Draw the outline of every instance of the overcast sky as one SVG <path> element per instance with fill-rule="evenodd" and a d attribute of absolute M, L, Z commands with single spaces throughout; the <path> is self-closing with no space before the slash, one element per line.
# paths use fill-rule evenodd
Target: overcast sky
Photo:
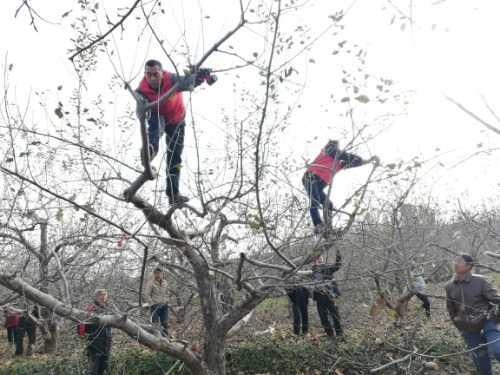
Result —
<path fill-rule="evenodd" d="M 333 1 L 306 1 L 301 11 L 290 16 L 284 28 L 300 23 L 308 26 L 313 38 L 332 23 L 328 16 L 342 9 L 346 12 L 339 38 L 345 38 L 352 47 L 362 48 L 366 53 L 366 70 L 376 76 L 394 80 L 394 90 L 405 93 L 410 100 L 405 110 L 399 105 L 389 106 L 382 111 L 398 114 L 390 122 L 390 127 L 357 151 L 366 156 L 377 154 L 387 163 L 418 156 L 425 160 L 434 160 L 425 165 L 424 170 L 429 170 L 421 188 L 432 188 L 440 200 L 461 197 L 473 205 L 495 197 L 500 186 L 498 169 L 499 151 L 460 162 L 476 151 L 498 147 L 499 136 L 486 130 L 446 100 L 444 94 L 452 97 L 495 124 L 480 98 L 482 94 L 492 107 L 500 112 L 496 102 L 499 79 L 500 54 L 497 44 L 500 26 L 496 18 L 500 9 L 497 1 L 385 1 L 381 0 Z M 21 1 L 5 1 L 0 4 L 0 31 L 3 35 L 0 52 L 15 68 L 10 79 L 11 87 L 21 101 L 29 90 L 53 89 L 53 103 L 57 102 L 57 85 L 62 84 L 68 89 L 75 85 L 75 75 L 68 58 L 69 38 L 73 37 L 66 18 L 60 18 L 63 13 L 72 9 L 68 2 L 31 2 L 41 15 L 54 24 L 37 21 L 38 33 L 30 27 L 25 9 L 14 19 L 15 9 Z M 288 135 L 291 140 L 283 145 L 283 153 L 312 159 L 327 139 L 341 136 L 339 129 L 349 127 L 349 120 L 339 115 L 347 109 L 340 102 L 331 102 L 330 93 L 342 97 L 341 70 L 352 68 L 350 59 L 333 54 L 335 40 L 332 29 L 295 60 L 294 65 L 300 73 L 296 80 L 305 86 L 297 100 L 302 105 L 294 113 Z M 173 30 L 189 29 L 196 59 L 217 39 L 237 22 L 237 1 L 170 1 L 170 19 L 175 23 L 156 27 L 168 29 L 168 42 L 174 44 L 176 40 Z M 125 40 L 116 32 L 115 37 L 120 48 L 124 76 L 128 79 L 139 73 L 143 58 L 161 55 L 159 49 L 124 34 Z M 194 96 L 198 102 L 194 111 L 209 123 L 212 113 L 221 109 L 220 97 L 230 95 L 234 81 L 231 74 L 221 74 L 221 79 L 210 93 L 207 88 Z M 104 61 L 92 75 L 89 90 L 100 90 L 113 71 L 111 65 Z M 359 106 L 359 123 L 371 122 L 381 111 L 381 107 Z M 117 4 L 130 5 L 131 1 L 106 1 L 100 4 L 114 14 Z M 236 49 L 247 40 L 252 40 L 248 29 L 234 44 Z M 215 139 L 223 129 L 216 123 L 207 136 Z M 220 57 L 209 62 L 215 69 L 223 67 L 224 60 Z M 351 176 L 347 175 L 335 183 L 349 185 Z M 130 100 L 125 92 L 115 93 L 125 102 Z M 199 19 L 203 19 L 204 40 L 201 36 Z M 117 116 L 122 109 L 115 106 L 112 110 Z M 189 165 L 190 148 L 189 141 L 186 153 Z M 300 187 L 300 172 L 294 179 Z M 243 54 L 251 47 L 242 46 Z M 199 4 L 202 4 L 203 13 L 201 18 Z M 261 52 L 258 44 L 251 46 Z M 245 81 L 250 90 L 253 84 Z M 413 25 L 407 20 L 412 17 Z M 413 9 L 407 8 L 413 2 Z"/>

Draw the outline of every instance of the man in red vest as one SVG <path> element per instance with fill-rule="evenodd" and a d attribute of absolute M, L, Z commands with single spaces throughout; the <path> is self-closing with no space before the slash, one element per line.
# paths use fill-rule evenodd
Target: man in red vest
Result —
<path fill-rule="evenodd" d="M 339 149 L 339 144 L 337 140 L 330 140 L 313 162 L 308 167 L 302 179 L 303 184 L 310 200 L 310 213 L 314 227 L 314 233 L 317 234 L 324 232 L 325 226 L 321 219 L 319 212 L 319 207 L 322 206 L 329 217 L 324 219 L 330 225 L 331 216 L 334 209 L 333 205 L 323 190 L 326 186 L 330 185 L 335 174 L 343 169 L 357 167 L 373 162 L 377 164 L 381 161 L 375 155 L 366 161 L 357 155 L 345 152 Z"/>
<path fill-rule="evenodd" d="M 209 83 L 212 78 L 208 69 L 199 69 L 195 75 L 180 76 L 162 69 L 161 63 L 156 60 L 148 60 L 145 65 L 145 74 L 136 91 L 150 103 L 155 101 L 175 85 L 177 85 L 175 92 L 168 98 L 157 104 L 151 109 L 151 113 L 148 119 L 148 128 L 150 148 L 149 152 L 151 161 L 159 151 L 159 140 L 162 134 L 166 132 L 167 157 L 166 161 L 167 183 L 166 193 L 170 204 L 186 203 L 189 199 L 179 193 L 179 184 L 182 152 L 184 143 L 185 114 L 186 112 L 182 94 L 182 91 L 190 91 L 205 81 Z"/>

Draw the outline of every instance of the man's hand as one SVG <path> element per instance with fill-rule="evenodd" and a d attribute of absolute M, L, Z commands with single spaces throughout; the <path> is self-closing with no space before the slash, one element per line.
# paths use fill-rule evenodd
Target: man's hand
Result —
<path fill-rule="evenodd" d="M 137 91 L 136 90 L 136 95 L 135 97 L 137 105 L 136 108 L 136 114 L 139 119 L 148 117 L 147 116 L 147 112 L 148 112 L 147 106 L 149 102 L 148 98 L 146 97 L 141 93 Z"/>
<path fill-rule="evenodd" d="M 212 70 L 207 68 L 201 68 L 197 70 L 195 80 L 195 86 L 198 86 L 204 82 L 207 82 L 208 85 L 211 85 L 217 81 L 217 76 L 216 76 L 212 74 Z"/>
<path fill-rule="evenodd" d="M 500 305 L 496 304 L 494 307 L 493 314 L 495 319 L 500 320 Z"/>

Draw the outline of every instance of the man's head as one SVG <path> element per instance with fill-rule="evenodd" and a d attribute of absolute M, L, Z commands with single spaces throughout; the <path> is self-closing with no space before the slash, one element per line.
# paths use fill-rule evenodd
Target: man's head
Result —
<path fill-rule="evenodd" d="M 151 87 L 155 89 L 159 88 L 162 81 L 163 75 L 162 65 L 159 61 L 155 60 L 148 60 L 145 64 L 145 78 L 148 83 Z"/>
<path fill-rule="evenodd" d="M 105 305 L 107 302 L 108 298 L 108 294 L 106 290 L 104 289 L 97 289 L 95 293 L 95 301 L 102 305 Z"/>
<path fill-rule="evenodd" d="M 340 147 L 339 146 L 339 142 L 338 140 L 334 140 L 330 139 L 328 143 L 328 145 L 330 145 L 336 148 Z"/>
<path fill-rule="evenodd" d="M 154 277 L 154 279 L 157 281 L 161 281 L 163 278 L 163 269 L 161 267 L 156 267 L 153 273 Z"/>
<path fill-rule="evenodd" d="M 322 256 L 320 255 L 316 255 L 318 256 L 313 257 L 312 262 L 313 260 L 313 265 L 318 265 L 324 262 L 324 260 Z"/>
<path fill-rule="evenodd" d="M 458 275 L 463 275 L 471 270 L 474 265 L 474 263 L 473 259 L 470 255 L 464 254 L 461 255 L 455 258 L 454 262 L 454 266 L 455 272 Z"/>

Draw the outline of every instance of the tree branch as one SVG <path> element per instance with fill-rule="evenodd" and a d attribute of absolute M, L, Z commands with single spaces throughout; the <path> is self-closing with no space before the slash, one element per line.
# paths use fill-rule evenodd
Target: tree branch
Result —
<path fill-rule="evenodd" d="M 80 54 L 93 46 L 99 42 L 104 39 L 115 30 L 118 26 L 122 25 L 125 20 L 130 16 L 140 2 L 142 0 L 136 0 L 132 6 L 129 10 L 120 20 L 120 21 L 113 25 L 107 32 L 100 36 L 95 40 L 90 43 L 84 47 L 78 50 L 72 55 L 68 59 L 73 62 L 74 58 Z"/>

